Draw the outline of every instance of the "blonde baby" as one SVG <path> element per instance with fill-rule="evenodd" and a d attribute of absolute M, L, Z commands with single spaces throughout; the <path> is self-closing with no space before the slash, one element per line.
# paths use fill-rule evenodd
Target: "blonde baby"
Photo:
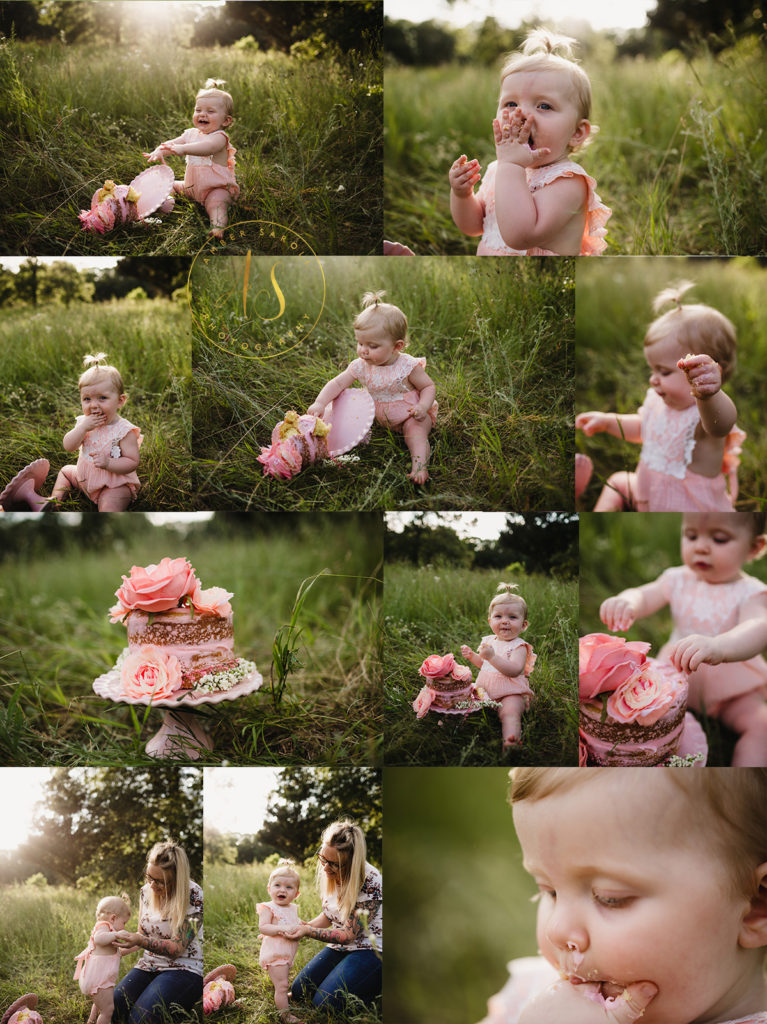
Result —
<path fill-rule="evenodd" d="M 689 702 L 693 708 L 720 719 L 739 735 L 733 754 L 733 765 L 767 767 L 767 663 L 761 654 L 767 645 L 767 584 L 743 572 L 743 564 L 763 556 L 767 542 L 764 532 L 765 513 L 728 513 L 686 513 L 682 520 L 681 553 L 683 565 L 666 569 L 654 582 L 627 589 L 601 603 L 600 618 L 611 631 L 628 631 L 634 622 L 669 605 L 673 623 L 672 636 L 658 654 L 688 674 Z"/>
<path fill-rule="evenodd" d="M 538 29 L 529 35 L 521 51 L 510 55 L 501 71 L 501 86 L 496 116 L 492 124 L 497 160 L 491 163 L 478 190 L 474 190 L 481 177 L 479 162 L 462 154 L 452 165 L 449 172 L 451 213 L 456 226 L 468 236 L 481 236 L 477 255 L 597 255 L 605 249 L 606 222 L 612 213 L 596 195 L 594 180 L 569 156 L 586 144 L 597 129 L 590 124 L 591 88 L 587 74 L 570 57 L 573 40 Z"/>
<path fill-rule="evenodd" d="M 428 466 L 431 452 L 428 435 L 436 421 L 437 409 L 435 384 L 425 372 L 426 358 L 416 358 L 404 352 L 407 342 L 407 317 L 397 306 L 383 301 L 384 292 L 367 292 L 363 297 L 363 308 L 353 322 L 358 355 L 344 371 L 326 384 L 306 412 L 321 417 L 330 402 L 358 380 L 374 399 L 376 420 L 385 427 L 403 434 L 411 456 L 411 469 L 407 476 L 416 484 L 423 484 L 429 479 Z"/>
<path fill-rule="evenodd" d="M 286 938 L 286 934 L 302 924 L 294 903 L 300 892 L 300 878 L 291 861 L 283 861 L 271 872 L 267 885 L 270 901 L 256 904 L 259 917 L 259 931 L 263 937 L 258 963 L 267 970 L 274 986 L 274 996 L 280 1019 L 287 1024 L 301 1024 L 300 1020 L 290 1013 L 288 999 L 289 977 L 299 940 Z"/>
<path fill-rule="evenodd" d="M 184 180 L 174 182 L 174 192 L 184 195 L 205 206 L 210 222 L 210 236 L 222 238 L 228 222 L 228 208 L 238 197 L 240 191 L 235 178 L 235 151 L 225 130 L 233 123 L 233 97 L 221 87 L 224 83 L 210 78 L 197 94 L 192 118 L 193 126 L 178 137 L 161 143 L 153 152 L 145 155 L 151 161 L 161 160 L 167 154 L 186 156 L 186 170 Z"/>
<path fill-rule="evenodd" d="M 488 696 L 499 703 L 498 713 L 501 723 L 504 749 L 521 745 L 521 722 L 523 712 L 528 708 L 533 697 L 528 678 L 533 669 L 537 657 L 530 644 L 518 636 L 528 625 L 526 601 L 516 592 L 516 584 L 500 583 L 488 609 L 488 620 L 492 633 L 483 637 L 477 652 L 465 645 L 460 648 L 463 656 L 480 670 L 474 684 L 484 689 Z"/>
<path fill-rule="evenodd" d="M 767 944 L 767 773 L 764 769 L 598 768 L 522 768 L 512 770 L 512 814 L 526 869 L 538 885 L 537 942 L 541 956 L 512 961 L 508 985 L 490 1000 L 486 1024 L 713 1024 L 767 1024 L 767 982 L 764 971 L 764 951 Z"/>
<path fill-rule="evenodd" d="M 135 951 L 138 947 L 118 948 L 114 943 L 115 934 L 124 929 L 131 915 L 131 911 L 127 895 L 117 897 L 106 897 L 99 902 L 96 912 L 96 923 L 93 928 L 86 948 L 76 957 L 77 963 L 74 979 L 78 981 L 83 994 L 91 997 L 93 1004 L 87 1024 L 110 1024 L 114 1008 L 114 987 L 118 979 L 121 957 Z"/>
<path fill-rule="evenodd" d="M 650 371 L 649 387 L 643 404 L 636 414 L 589 411 L 578 414 L 574 424 L 588 436 L 603 432 L 642 445 L 637 471 L 611 474 L 595 506 L 596 511 L 638 510 L 643 511 L 730 511 L 737 496 L 736 468 L 744 434 L 736 425 L 737 410 L 733 401 L 721 388 L 734 370 L 736 353 L 736 333 L 732 322 L 719 311 L 705 304 L 683 304 L 682 297 L 693 284 L 683 282 L 658 294 L 652 307 L 657 314 L 669 302 L 673 307 L 654 319 L 644 337 L 644 355 Z"/>

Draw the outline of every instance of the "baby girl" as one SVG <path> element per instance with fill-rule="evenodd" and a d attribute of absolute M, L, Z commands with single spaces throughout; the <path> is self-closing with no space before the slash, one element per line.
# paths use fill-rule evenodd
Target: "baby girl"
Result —
<path fill-rule="evenodd" d="M 301 924 L 294 902 L 299 895 L 300 877 L 290 861 L 283 861 L 270 873 L 267 888 L 271 901 L 257 904 L 259 919 L 259 930 L 263 937 L 259 959 L 260 965 L 266 969 L 274 985 L 275 1003 L 281 1020 L 287 1024 L 303 1024 L 300 1020 L 290 1013 L 288 1001 L 289 975 L 298 945 L 298 939 L 288 939 L 284 935 Z"/>
<path fill-rule="evenodd" d="M 538 30 L 530 33 L 521 53 L 512 54 L 501 70 L 501 90 L 493 126 L 497 160 L 490 164 L 478 192 L 473 190 L 481 175 L 479 162 L 462 155 L 450 166 L 451 212 L 456 226 L 468 236 L 482 235 L 477 255 L 597 255 L 605 249 L 606 223 L 612 213 L 595 194 L 596 182 L 576 163 L 569 159 L 571 153 L 586 145 L 595 128 L 590 124 L 591 88 L 587 74 L 569 57 L 573 40 Z M 561 48 L 565 56 L 553 52 Z"/>
<path fill-rule="evenodd" d="M 77 963 L 74 979 L 79 981 L 81 991 L 92 998 L 92 1008 L 87 1024 L 110 1024 L 114 1008 L 114 988 L 118 977 L 121 957 L 135 951 L 138 947 L 118 948 L 114 943 L 115 934 L 124 929 L 131 915 L 127 894 L 120 897 L 106 897 L 99 902 L 96 913 L 96 923 L 91 933 L 87 947 L 76 957 Z"/>
<path fill-rule="evenodd" d="M 181 136 L 161 143 L 152 153 L 145 154 L 150 161 L 162 160 L 167 153 L 186 156 L 186 170 L 184 180 L 174 182 L 174 192 L 184 195 L 205 206 L 211 225 L 210 235 L 222 239 L 228 222 L 228 207 L 239 197 L 239 188 L 235 179 L 235 150 L 224 130 L 233 122 L 233 97 L 221 88 L 224 83 L 210 78 L 196 96 L 192 128 L 187 129 Z"/>

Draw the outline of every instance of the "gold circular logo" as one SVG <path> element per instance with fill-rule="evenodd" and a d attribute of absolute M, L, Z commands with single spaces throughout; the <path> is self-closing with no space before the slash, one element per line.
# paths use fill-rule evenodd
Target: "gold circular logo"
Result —
<path fill-rule="evenodd" d="M 187 296 L 193 320 L 200 337 L 230 355 L 241 358 L 261 360 L 278 358 L 304 343 L 318 323 L 324 308 L 326 285 L 322 264 L 308 243 L 294 231 L 271 221 L 252 220 L 233 223 L 226 228 L 224 240 L 209 238 L 192 260 L 187 281 Z"/>

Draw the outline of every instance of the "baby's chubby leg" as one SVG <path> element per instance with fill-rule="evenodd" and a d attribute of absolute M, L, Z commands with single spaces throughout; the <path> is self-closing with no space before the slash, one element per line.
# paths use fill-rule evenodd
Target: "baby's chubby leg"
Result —
<path fill-rule="evenodd" d="M 289 964 L 274 964 L 267 966 L 267 970 L 274 986 L 275 1002 L 281 1020 L 287 1024 L 304 1024 L 289 1012 L 288 992 L 289 986 Z"/>
<path fill-rule="evenodd" d="M 97 504 L 99 512 L 118 512 L 125 511 L 133 500 L 133 495 L 131 489 L 126 485 L 122 485 L 118 487 L 105 487 L 99 495 Z"/>
<path fill-rule="evenodd" d="M 424 419 L 416 419 L 411 416 L 402 423 L 402 429 L 412 460 L 411 471 L 407 477 L 417 484 L 423 484 L 429 479 L 428 466 L 431 450 L 428 440 L 428 435 L 432 426 L 431 418 L 427 415 Z"/>
<path fill-rule="evenodd" d="M 498 712 L 501 723 L 504 748 L 521 745 L 521 723 L 522 715 L 525 709 L 525 698 L 520 695 L 509 695 L 501 698 Z"/>
<path fill-rule="evenodd" d="M 110 1024 L 114 1008 L 114 987 L 99 989 L 93 996 L 94 1008 L 98 1009 L 98 1015 L 96 1019 L 96 1024 Z"/>
<path fill-rule="evenodd" d="M 222 238 L 224 230 L 228 223 L 228 208 L 233 199 L 227 189 L 217 188 L 211 190 L 206 197 L 204 204 L 210 220 L 211 229 L 210 233 L 213 237 Z"/>
<path fill-rule="evenodd" d="M 727 726 L 741 735 L 734 748 L 732 764 L 735 767 L 767 767 L 767 704 L 760 694 L 751 693 L 725 702 L 718 712 L 718 716 Z"/>
<path fill-rule="evenodd" d="M 613 474 L 608 478 L 595 506 L 593 511 L 621 511 L 635 507 L 636 501 L 636 473 L 630 472 L 619 472 Z"/>
<path fill-rule="evenodd" d="M 76 466 L 72 465 L 67 465 L 60 470 L 57 476 L 51 495 L 51 499 L 59 501 L 64 498 L 70 490 L 78 490 L 80 489 L 76 473 Z"/>

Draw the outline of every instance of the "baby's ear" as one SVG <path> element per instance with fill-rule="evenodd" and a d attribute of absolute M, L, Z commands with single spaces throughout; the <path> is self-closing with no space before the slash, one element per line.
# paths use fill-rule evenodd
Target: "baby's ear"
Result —
<path fill-rule="evenodd" d="M 757 894 L 751 899 L 749 908 L 744 916 L 739 937 L 739 944 L 744 948 L 758 948 L 767 946 L 767 863 L 763 863 L 755 869 L 757 887 Z"/>
<path fill-rule="evenodd" d="M 394 346 L 393 346 L 396 351 L 402 351 L 404 348 L 406 343 L 405 339 L 399 339 L 394 342 Z"/>
<path fill-rule="evenodd" d="M 569 141 L 570 148 L 576 148 L 582 145 L 588 138 L 591 133 L 591 123 L 586 119 L 582 119 L 578 124 L 574 132 Z"/>

